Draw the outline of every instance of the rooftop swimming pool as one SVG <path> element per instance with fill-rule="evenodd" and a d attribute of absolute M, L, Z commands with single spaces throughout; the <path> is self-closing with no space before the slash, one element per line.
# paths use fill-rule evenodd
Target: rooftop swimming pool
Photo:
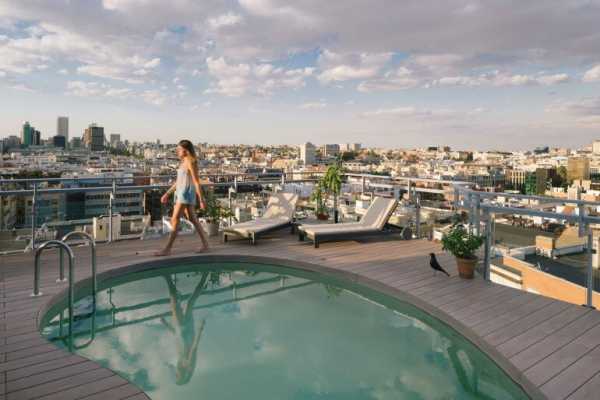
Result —
<path fill-rule="evenodd" d="M 66 301 L 57 301 L 41 319 L 42 335 L 60 346 L 69 347 L 71 339 L 75 352 L 114 371 L 138 386 L 154 400 L 203 399 L 217 400 L 234 399 L 262 400 L 275 399 L 311 400 L 316 399 L 527 399 L 525 392 L 486 355 L 451 328 L 412 305 L 361 286 L 315 273 L 278 266 L 238 262 L 234 263 L 198 263 L 147 270 L 102 280 L 95 301 L 84 289 L 76 299 L 73 338 L 68 337 Z"/>

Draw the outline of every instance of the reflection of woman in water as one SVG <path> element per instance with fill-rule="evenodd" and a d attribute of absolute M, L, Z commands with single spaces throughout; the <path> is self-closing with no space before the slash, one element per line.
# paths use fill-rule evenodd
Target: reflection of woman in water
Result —
<path fill-rule="evenodd" d="M 193 310 L 195 303 L 206 285 L 209 276 L 209 272 L 204 272 L 199 283 L 198 283 L 188 301 L 184 312 L 178 300 L 177 290 L 172 280 L 170 275 L 163 275 L 168 287 L 169 293 L 173 324 L 169 324 L 163 317 L 161 321 L 169 331 L 173 333 L 177 338 L 178 358 L 176 373 L 176 384 L 183 385 L 189 382 L 194 372 L 196 361 L 197 348 L 205 325 L 205 319 L 202 320 L 197 331 L 195 324 L 193 314 Z"/>

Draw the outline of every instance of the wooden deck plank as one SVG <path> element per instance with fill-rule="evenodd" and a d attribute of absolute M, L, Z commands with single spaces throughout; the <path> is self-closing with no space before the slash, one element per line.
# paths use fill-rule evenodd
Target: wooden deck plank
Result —
<path fill-rule="evenodd" d="M 533 376 L 545 369 L 550 376 L 540 376 L 537 383 L 554 396 L 569 396 L 573 399 L 583 398 L 600 384 L 600 365 L 594 365 L 598 351 L 591 336 L 600 333 L 600 313 L 482 281 L 478 276 L 473 281 L 457 278 L 454 258 L 442 252 L 438 244 L 426 241 L 372 240 L 324 243 L 317 250 L 307 243 L 298 242 L 295 236 L 283 232 L 252 246 L 245 241 L 223 244 L 212 242 L 211 252 L 215 254 L 247 254 L 308 262 L 357 274 L 409 293 L 470 327 L 486 341 L 508 356 L 515 367 Z M 7 394 L 13 398 L 17 394 L 60 399 L 79 398 L 118 398 L 147 399 L 146 395 L 113 374 L 92 377 L 84 374 L 92 371 L 80 371 L 94 364 L 46 344 L 39 336 L 35 320 L 38 310 L 52 294 L 60 292 L 64 287 L 55 283 L 58 273 L 56 252 L 46 252 L 43 258 L 42 289 L 45 295 L 40 298 L 30 298 L 33 284 L 31 254 L 0 257 L 0 386 L 0 400 Z M 98 246 L 98 272 L 137 262 L 154 259 L 151 252 L 165 244 L 163 240 L 127 241 Z M 195 255 L 192 251 L 198 243 L 196 237 L 184 236 L 176 241 L 174 257 Z M 451 278 L 441 275 L 434 276 L 429 266 L 429 252 L 437 253 L 439 262 L 452 274 Z M 90 277 L 89 263 L 83 261 L 76 264 L 75 279 Z M 76 247 L 76 260 L 88 260 L 90 247 Z M 571 378 L 580 368 L 588 368 L 587 374 Z M 559 358 L 569 360 L 555 363 L 553 368 L 548 366 Z M 31 392 L 25 392 L 29 381 Z M 562 386 L 560 391 L 553 386 Z"/>
<path fill-rule="evenodd" d="M 539 388 L 548 396 L 549 400 L 558 399 L 563 400 L 575 392 L 590 379 L 597 374 L 597 369 L 600 362 L 600 345 L 595 347 L 592 351 L 586 354 L 580 358 L 568 368 L 563 371 Z"/>
<path fill-rule="evenodd" d="M 590 311 L 566 326 L 555 332 L 551 335 L 529 347 L 511 358 L 511 362 L 521 370 L 526 371 L 534 366 L 569 343 L 573 341 L 593 328 L 600 326 L 600 314 Z"/>
<path fill-rule="evenodd" d="M 530 316 L 507 326 L 490 334 L 485 337 L 487 341 L 493 344 L 504 354 L 509 358 L 517 354 L 531 345 L 538 342 L 554 332 L 562 328 L 579 317 L 584 314 L 587 310 L 581 307 L 567 305 L 557 302 Z"/>
<path fill-rule="evenodd" d="M 514 309 L 502 308 L 493 318 L 489 318 L 486 316 L 471 325 L 473 327 L 485 325 L 485 331 L 495 332 L 495 330 L 518 321 L 529 318 L 537 312 L 556 303 L 556 301 L 546 298 L 532 296 L 526 293 L 525 294 L 526 296 L 518 298 L 525 300 L 514 305 L 519 306 Z"/>
<path fill-rule="evenodd" d="M 565 346 L 550 355 L 524 372 L 531 382 L 541 387 L 556 376 L 562 373 L 588 353 L 593 351 L 600 343 L 600 326 L 596 326 Z M 600 362 L 596 365 L 600 366 Z"/>

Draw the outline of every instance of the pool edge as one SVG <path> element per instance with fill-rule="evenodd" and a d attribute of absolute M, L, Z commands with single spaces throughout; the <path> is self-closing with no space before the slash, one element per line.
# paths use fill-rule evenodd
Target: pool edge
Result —
<path fill-rule="evenodd" d="M 98 284 L 109 279 L 133 273 L 160 268 L 178 267 L 187 264 L 218 262 L 235 262 L 277 265 L 287 268 L 319 273 L 334 278 L 360 285 L 367 288 L 410 304 L 452 328 L 486 355 L 524 391 L 527 396 L 533 400 L 548 398 L 532 383 L 503 355 L 499 351 L 468 327 L 443 311 L 411 294 L 378 281 L 350 271 L 346 271 L 307 262 L 274 257 L 230 254 L 204 254 L 202 255 L 190 256 L 139 262 L 105 271 L 97 275 Z M 39 309 L 36 316 L 36 327 L 41 336 L 41 323 L 48 311 L 65 297 L 68 289 L 63 289 L 48 299 Z M 75 282 L 75 291 L 90 285 L 91 278 L 86 278 Z M 137 386 L 128 380 L 131 385 Z"/>

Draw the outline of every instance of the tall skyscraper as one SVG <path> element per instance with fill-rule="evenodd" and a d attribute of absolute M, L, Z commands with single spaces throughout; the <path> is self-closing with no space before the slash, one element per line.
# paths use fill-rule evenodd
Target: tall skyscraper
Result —
<path fill-rule="evenodd" d="M 29 122 L 28 121 L 23 124 L 23 125 L 21 133 L 21 143 L 26 147 L 28 147 L 32 145 L 34 141 L 35 129 L 31 126 Z"/>
<path fill-rule="evenodd" d="M 52 138 L 52 144 L 56 147 L 65 149 L 66 147 L 66 141 L 64 136 L 57 135 Z"/>
<path fill-rule="evenodd" d="M 64 116 L 59 116 L 57 119 L 57 125 L 56 136 L 61 136 L 65 138 L 65 143 L 69 143 L 69 121 L 68 117 Z"/>
<path fill-rule="evenodd" d="M 38 130 L 34 130 L 33 133 L 32 140 L 31 144 L 37 146 L 41 145 L 41 132 Z"/>
<path fill-rule="evenodd" d="M 121 138 L 120 134 L 111 134 L 110 137 L 110 146 L 114 148 L 117 148 L 121 140 Z"/>
<path fill-rule="evenodd" d="M 337 144 L 323 144 L 321 148 L 322 155 L 325 157 L 334 157 L 338 155 L 340 151 L 340 146 Z"/>
<path fill-rule="evenodd" d="M 316 160 L 315 153 L 316 148 L 315 147 L 312 143 L 308 142 L 305 143 L 301 145 L 300 146 L 300 157 L 303 162 L 305 166 L 314 164 Z"/>
<path fill-rule="evenodd" d="M 570 183 L 574 180 L 586 180 L 590 179 L 590 160 L 586 157 L 568 157 L 567 172 L 567 179 Z"/>
<path fill-rule="evenodd" d="M 104 128 L 99 126 L 95 123 L 89 125 L 89 127 L 85 129 L 84 133 L 83 142 L 88 149 L 92 151 L 103 151 L 104 149 L 105 138 L 104 133 Z"/>

